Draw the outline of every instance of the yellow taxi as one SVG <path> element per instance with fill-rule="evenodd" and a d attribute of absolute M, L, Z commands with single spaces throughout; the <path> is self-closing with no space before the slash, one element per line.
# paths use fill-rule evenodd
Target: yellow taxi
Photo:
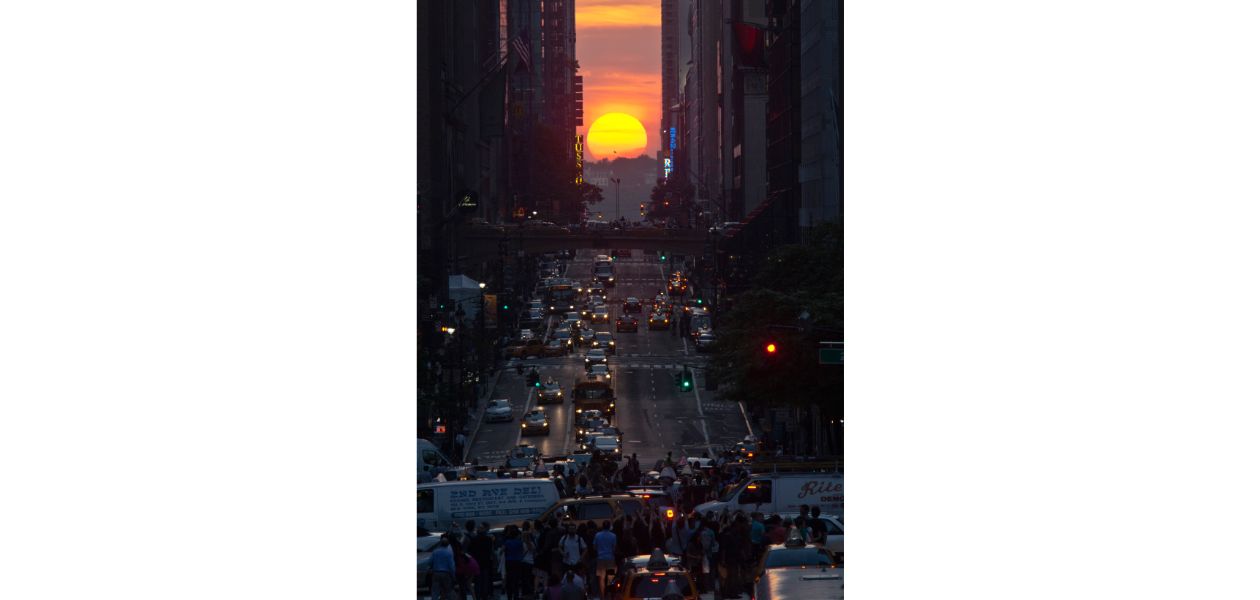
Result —
<path fill-rule="evenodd" d="M 670 326 L 669 314 L 662 312 L 655 312 L 649 317 L 648 324 L 648 330 L 668 330 Z"/>
<path fill-rule="evenodd" d="M 656 549 L 644 564 L 639 557 L 628 559 L 610 582 L 606 584 L 603 600 L 639 600 L 664 598 L 676 594 L 687 600 L 699 600 L 696 586 L 688 570 L 679 564 L 676 557 L 672 560 L 668 560 L 660 549 Z"/>

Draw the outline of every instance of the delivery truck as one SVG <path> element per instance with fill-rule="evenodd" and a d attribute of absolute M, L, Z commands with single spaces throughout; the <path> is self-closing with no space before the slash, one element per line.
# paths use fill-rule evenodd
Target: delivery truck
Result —
<path fill-rule="evenodd" d="M 530 478 L 526 479 L 490 479 L 421 484 L 417 486 L 417 527 L 434 531 L 448 530 L 452 522 L 462 529 L 467 520 L 485 521 L 494 526 L 520 522 L 538 517 L 558 502 L 559 494 L 555 485 L 549 478 Z"/>
<path fill-rule="evenodd" d="M 699 505 L 694 509 L 702 514 L 711 511 L 719 515 L 725 510 L 752 512 L 798 514 L 801 505 L 818 506 L 822 512 L 834 515 L 843 515 L 843 472 L 827 473 L 764 473 L 754 474 L 740 484 L 734 486 L 717 500 Z"/>

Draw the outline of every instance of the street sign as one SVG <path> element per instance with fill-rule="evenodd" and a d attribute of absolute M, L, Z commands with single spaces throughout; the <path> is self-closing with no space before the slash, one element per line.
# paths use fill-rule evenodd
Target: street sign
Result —
<path fill-rule="evenodd" d="M 843 348 L 821 348 L 819 351 L 819 364 L 828 365 L 826 364 L 839 365 L 843 365 L 844 352 Z"/>
<path fill-rule="evenodd" d="M 458 208 L 462 213 L 469 214 L 476 212 L 479 205 L 479 195 L 476 191 L 470 190 L 461 190 L 458 195 Z"/>

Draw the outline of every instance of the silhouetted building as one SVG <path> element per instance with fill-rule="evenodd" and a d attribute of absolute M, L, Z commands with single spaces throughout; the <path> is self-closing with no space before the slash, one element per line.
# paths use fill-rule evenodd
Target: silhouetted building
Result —
<path fill-rule="evenodd" d="M 840 149 L 839 116 L 840 83 L 839 4 L 828 0 L 800 0 L 801 28 L 801 130 L 799 178 L 801 188 L 800 227 L 806 229 L 814 223 L 837 219 L 843 215 L 840 188 Z"/>

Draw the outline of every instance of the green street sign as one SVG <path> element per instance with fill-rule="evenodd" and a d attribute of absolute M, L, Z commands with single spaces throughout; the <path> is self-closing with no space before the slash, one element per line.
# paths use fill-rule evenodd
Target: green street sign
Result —
<path fill-rule="evenodd" d="M 842 348 L 838 349 L 828 349 L 824 348 L 819 350 L 819 364 L 832 364 L 843 365 L 844 351 Z"/>

